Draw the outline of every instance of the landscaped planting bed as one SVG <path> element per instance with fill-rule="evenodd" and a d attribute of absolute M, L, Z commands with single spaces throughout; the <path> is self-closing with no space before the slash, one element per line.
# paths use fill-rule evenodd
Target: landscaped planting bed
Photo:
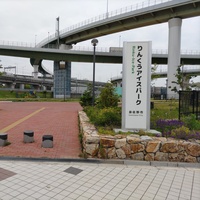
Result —
<path fill-rule="evenodd" d="M 200 163 L 200 140 L 188 140 L 176 139 L 169 137 L 160 137 L 140 136 L 136 134 L 131 134 L 127 135 L 117 134 L 113 136 L 107 135 L 99 135 L 94 125 L 90 123 L 88 118 L 85 112 L 81 111 L 79 113 L 80 124 L 80 128 L 82 135 L 82 139 L 83 153 L 84 157 L 93 158 L 118 159 L 126 159 L 152 161 L 162 161 L 183 162 Z"/>

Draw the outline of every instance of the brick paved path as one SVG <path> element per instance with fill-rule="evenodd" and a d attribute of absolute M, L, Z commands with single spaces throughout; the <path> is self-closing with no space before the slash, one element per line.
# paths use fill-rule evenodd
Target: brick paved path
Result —
<path fill-rule="evenodd" d="M 81 106 L 77 103 L 71 102 L 61 102 L 63 103 L 54 102 L 0 102 L 0 132 L 6 130 L 6 133 L 8 133 L 8 140 L 11 144 L 5 147 L 0 147 L 0 156 L 10 156 L 44 158 L 77 158 L 80 153 L 80 143 L 78 137 L 79 132 L 78 125 L 78 111 L 81 110 Z M 54 148 L 41 148 L 42 140 L 42 136 L 46 134 L 53 135 L 54 140 L 53 142 Z M 23 132 L 26 130 L 34 130 L 34 143 L 23 143 Z M 26 119 L 27 115 L 30 118 Z"/>

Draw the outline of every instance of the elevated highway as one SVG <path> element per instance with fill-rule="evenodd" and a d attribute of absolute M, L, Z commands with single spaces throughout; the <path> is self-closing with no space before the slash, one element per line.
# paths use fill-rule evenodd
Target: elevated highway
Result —
<path fill-rule="evenodd" d="M 35 49 L 30 48 L 0 45 L 0 55 L 4 55 L 31 58 L 31 65 L 37 64 L 39 72 L 43 74 L 49 74 L 48 70 L 41 64 L 43 59 L 58 61 L 85 62 L 92 62 L 92 52 L 87 52 L 56 49 L 39 49 L 45 47 L 47 48 L 52 45 L 56 46 L 59 37 L 60 45 L 71 45 L 95 37 L 99 37 L 105 35 L 151 25 L 167 22 L 170 18 L 179 18 L 183 19 L 200 15 L 200 0 L 148 0 L 148 1 L 139 3 L 135 5 L 124 8 L 104 14 L 74 25 L 60 31 L 50 36 L 39 43 L 37 45 Z M 120 53 L 115 53 L 97 52 L 96 62 L 107 63 L 122 63 L 122 57 Z M 181 63 L 188 64 L 199 64 L 199 60 L 198 55 L 181 55 Z M 163 64 L 167 64 L 167 55 L 161 55 L 153 55 L 152 63 Z"/>
<path fill-rule="evenodd" d="M 42 65 L 42 60 L 45 59 L 57 61 L 65 61 L 65 68 L 70 70 L 65 71 L 66 76 L 68 75 L 71 69 L 71 63 L 68 68 L 66 66 L 68 61 L 85 62 L 92 62 L 92 52 L 79 52 L 79 53 L 67 50 L 79 42 L 87 40 L 92 38 L 137 28 L 167 22 L 169 23 L 169 55 L 165 56 L 161 55 L 156 57 L 153 57 L 158 59 L 152 60 L 152 63 L 163 64 L 168 64 L 170 70 L 168 74 L 169 83 L 171 84 L 174 77 L 175 66 L 177 66 L 181 63 L 188 64 L 199 64 L 199 57 L 193 58 L 187 56 L 189 55 L 180 55 L 180 49 L 181 25 L 182 19 L 199 16 L 200 10 L 200 0 L 149 0 L 144 3 L 122 9 L 115 12 L 110 12 L 105 14 L 75 25 L 60 31 L 58 28 L 57 32 L 36 45 L 35 51 L 27 49 L 21 49 L 14 47 L 9 50 L 4 47 L 3 53 L 0 52 L 1 55 L 10 54 L 10 56 L 20 56 L 16 51 L 20 51 L 25 54 L 19 57 L 26 57 L 30 56 L 32 65 L 33 65 L 35 73 L 39 72 L 43 74 L 47 74 L 49 73 Z M 117 53 L 110 52 L 108 53 L 97 53 L 96 62 L 115 63 L 122 63 L 122 56 Z M 57 50 L 45 49 L 43 52 L 40 48 L 46 48 L 53 44 L 57 46 Z M 59 62 L 54 62 L 54 69 L 59 67 Z M 176 29 L 170 28 L 175 25 Z M 59 77 L 58 72 L 56 77 Z M 175 49 L 171 46 L 177 47 Z M 56 82 L 59 84 L 60 80 Z"/>
<path fill-rule="evenodd" d="M 22 47 L 16 46 L 4 45 L 0 45 L 0 55 L 11 56 L 22 57 L 31 58 L 29 57 L 34 57 L 38 59 L 39 60 L 44 60 L 42 59 L 49 60 L 58 61 L 63 60 L 61 61 L 82 62 L 92 62 L 93 60 L 93 51 L 71 50 L 52 49 L 42 48 Z M 115 52 L 110 51 L 108 52 L 96 52 L 96 62 L 99 63 L 108 63 L 117 64 L 122 63 L 122 49 L 121 51 Z M 185 64 L 186 65 L 200 65 L 200 52 L 195 52 L 187 53 L 183 52 L 181 56 L 181 63 Z M 154 52 L 153 50 L 152 59 L 152 64 L 156 63 L 157 64 L 167 64 L 168 56 L 167 52 L 162 53 L 160 52 Z"/>
<path fill-rule="evenodd" d="M 41 77 L 35 78 L 31 76 L 24 75 L 12 74 L 4 74 L 0 76 L 0 83 L 3 84 L 11 85 L 14 84 L 28 84 L 36 86 L 41 86 L 41 85 L 46 87 L 49 88 L 53 87 L 53 77 Z M 75 78 L 72 78 L 71 81 L 72 86 L 74 86 L 78 84 L 80 86 L 85 86 L 85 88 L 88 84 L 92 84 L 92 81 L 84 80 L 79 80 Z M 105 83 L 103 82 L 96 81 L 96 87 L 100 87 L 105 85 Z"/>
<path fill-rule="evenodd" d="M 48 44 L 57 44 L 57 39 L 59 36 L 60 43 L 69 45 L 76 44 L 83 41 L 96 37 L 98 37 L 110 34 L 146 26 L 153 25 L 166 22 L 173 18 L 179 18 L 184 19 L 192 17 L 199 16 L 200 10 L 200 0 L 147 0 L 149 1 L 142 2 L 135 5 L 124 8 L 104 14 L 74 25 L 60 31 L 54 34 L 37 44 L 37 47 L 48 47 Z"/>

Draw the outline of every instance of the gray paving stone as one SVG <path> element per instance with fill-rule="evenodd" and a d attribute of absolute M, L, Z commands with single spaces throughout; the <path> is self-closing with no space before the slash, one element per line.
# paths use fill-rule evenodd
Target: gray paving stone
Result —
<path fill-rule="evenodd" d="M 91 198 L 93 200 L 103 199 L 107 200 L 118 199 L 125 199 L 134 200 L 142 199 L 147 200 L 152 199 L 156 200 L 171 199 L 193 199 L 195 200 L 200 199 L 200 179 L 200 168 L 181 168 L 165 166 L 160 166 L 156 167 L 152 166 L 124 165 L 115 165 L 95 164 L 85 163 L 70 165 L 66 163 L 42 163 L 15 161 L 0 161 L 0 166 L 5 169 L 14 172 L 16 175 L 4 180 L 0 181 L 1 186 L 0 189 L 0 198 L 12 199 L 14 194 L 18 194 L 17 199 L 23 198 L 22 193 L 25 197 L 29 197 L 33 199 L 45 199 L 45 198 L 54 200 L 61 199 L 79 199 L 83 200 Z M 70 167 L 83 170 L 82 172 L 76 175 L 64 172 L 62 172 Z"/>

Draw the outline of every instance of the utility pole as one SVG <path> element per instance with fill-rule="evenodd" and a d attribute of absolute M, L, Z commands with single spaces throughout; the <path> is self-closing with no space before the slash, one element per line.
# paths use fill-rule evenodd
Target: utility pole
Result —
<path fill-rule="evenodd" d="M 56 29 L 57 33 L 57 43 L 58 47 L 57 45 L 58 49 L 59 49 L 59 17 L 56 18 L 57 26 L 57 31 Z"/>

